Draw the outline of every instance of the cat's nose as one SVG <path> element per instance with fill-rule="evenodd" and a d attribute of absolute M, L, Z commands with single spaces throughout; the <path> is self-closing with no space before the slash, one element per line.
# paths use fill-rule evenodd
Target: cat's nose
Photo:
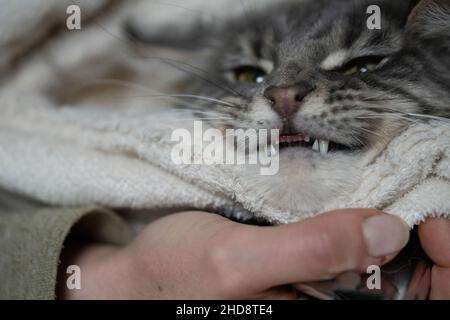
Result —
<path fill-rule="evenodd" d="M 270 87 L 264 91 L 264 96 L 272 102 L 273 109 L 281 116 L 284 118 L 291 118 L 300 108 L 303 103 L 304 98 L 311 92 L 311 89 L 305 85 L 293 85 L 295 86 L 281 87 Z"/>

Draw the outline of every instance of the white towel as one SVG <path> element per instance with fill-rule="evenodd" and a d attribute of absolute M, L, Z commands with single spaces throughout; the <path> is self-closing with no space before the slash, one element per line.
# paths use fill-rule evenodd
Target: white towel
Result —
<path fill-rule="evenodd" d="M 170 159 L 171 146 L 170 136 L 174 129 L 186 125 L 187 121 L 175 121 L 169 112 L 161 112 L 163 105 L 154 101 L 152 105 L 131 104 L 125 108 L 80 108 L 70 105 L 59 105 L 49 99 L 46 90 L 60 80 L 51 67 L 55 63 L 65 70 L 91 70 L 92 56 L 109 58 L 112 65 L 117 57 L 112 48 L 120 49 L 121 44 L 97 28 L 92 28 L 83 34 L 63 36 L 48 48 L 41 49 L 52 53 L 53 61 L 49 66 L 46 54 L 38 53 L 21 67 L 20 71 L 6 81 L 0 93 L 0 186 L 52 204 L 71 206 L 96 204 L 116 208 L 146 209 L 159 210 L 189 208 L 218 211 L 229 214 L 247 212 L 275 223 L 286 223 L 303 219 L 319 213 L 291 210 L 264 196 L 264 188 L 252 182 L 255 167 L 223 166 L 177 166 Z M 400 136 L 372 163 L 364 167 L 360 178 L 354 181 L 354 189 L 333 202 L 328 203 L 321 211 L 347 207 L 380 209 L 401 216 L 411 227 L 429 217 L 450 217 L 450 127 L 448 122 L 431 120 L 427 123 L 414 124 Z M 86 46 L 85 54 L 73 54 L 72 45 Z M 186 118 L 193 118 L 192 114 L 186 113 Z"/>

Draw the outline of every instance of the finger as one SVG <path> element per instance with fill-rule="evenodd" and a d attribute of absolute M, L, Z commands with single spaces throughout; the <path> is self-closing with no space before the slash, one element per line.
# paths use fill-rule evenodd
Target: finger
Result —
<path fill-rule="evenodd" d="M 432 270 L 431 283 L 430 300 L 450 300 L 450 268 L 445 268 L 437 266 L 434 266 Z"/>
<path fill-rule="evenodd" d="M 441 267 L 446 267 L 450 268 L 450 221 L 447 219 L 429 219 L 419 226 L 419 236 L 422 246 L 427 254 L 432 260 L 436 264 Z"/>
<path fill-rule="evenodd" d="M 399 218 L 382 214 L 378 210 L 341 210 L 298 223 L 269 228 L 253 227 L 242 232 L 239 236 L 239 240 L 233 250 L 232 265 L 228 266 L 235 274 L 243 286 L 254 286 L 255 291 L 284 284 L 329 279 L 345 271 L 352 270 L 366 271 L 367 266 L 374 264 L 381 265 L 403 248 L 407 242 L 409 235 L 409 229 Z"/>

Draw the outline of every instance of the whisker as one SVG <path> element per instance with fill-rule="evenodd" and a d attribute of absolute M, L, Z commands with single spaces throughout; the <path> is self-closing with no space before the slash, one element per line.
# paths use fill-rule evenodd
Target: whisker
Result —
<path fill-rule="evenodd" d="M 245 96 L 232 87 L 226 86 L 224 84 L 216 82 L 216 81 L 205 77 L 206 73 L 207 77 L 210 73 L 198 67 L 185 62 L 173 59 L 164 58 L 160 57 L 145 57 L 151 59 L 157 59 L 182 72 L 193 75 L 206 82 L 214 86 L 219 89 L 226 91 L 232 94 L 240 97 L 245 98 Z M 191 70 L 187 70 L 173 63 L 177 63 L 189 68 L 202 72 L 204 75 L 201 75 Z"/>
<path fill-rule="evenodd" d="M 351 129 L 362 131 L 366 133 L 367 133 L 378 136 L 380 138 L 386 140 L 387 137 L 382 135 L 382 134 L 379 133 L 369 129 L 361 127 L 356 127 L 358 128 L 353 128 Z"/>
<path fill-rule="evenodd" d="M 386 113 L 388 114 L 366 114 L 362 116 L 357 116 L 354 118 L 359 119 L 382 119 L 391 118 L 403 120 L 411 122 L 417 123 L 419 122 L 415 120 L 404 116 L 402 115 L 390 113 Z"/>
<path fill-rule="evenodd" d="M 168 121 L 170 122 L 187 121 L 202 121 L 200 120 L 210 121 L 214 120 L 215 121 L 234 120 L 231 118 L 205 118 L 198 117 L 194 118 L 179 118 L 171 120 Z"/>
<path fill-rule="evenodd" d="M 432 115 L 418 114 L 414 113 L 406 112 L 399 110 L 388 108 L 384 106 L 370 106 L 370 108 L 375 109 L 383 110 L 389 112 L 388 114 L 400 114 L 406 117 L 420 118 L 418 119 L 421 120 L 435 120 L 445 122 L 450 122 L 450 119 L 444 117 Z M 361 109 L 365 108 L 366 107 L 361 107 Z"/>
<path fill-rule="evenodd" d="M 133 82 L 116 79 L 99 78 L 97 79 L 90 80 L 84 82 L 77 87 L 78 91 L 80 91 L 85 88 L 91 87 L 92 86 L 111 85 L 115 85 L 124 87 L 138 91 L 141 91 L 147 93 L 153 93 L 156 91 L 153 91 L 149 88 L 138 84 Z"/>
<path fill-rule="evenodd" d="M 194 99 L 217 103 L 223 106 L 226 106 L 232 108 L 239 108 L 243 106 L 211 97 L 187 94 L 153 94 L 155 91 L 147 87 L 132 82 L 115 79 L 96 79 L 84 83 L 83 85 L 79 86 L 78 91 L 86 87 L 94 85 L 117 85 L 129 88 L 147 93 L 152 93 L 151 95 L 135 96 L 128 96 L 125 98 L 166 98 L 173 98 L 180 102 L 184 102 L 183 98 L 190 99 Z"/>
<path fill-rule="evenodd" d="M 395 92 L 392 88 L 391 90 L 385 91 L 381 93 L 377 93 L 374 95 L 370 96 L 366 96 L 360 100 L 362 100 L 362 101 L 383 100 L 389 101 L 390 100 L 399 99 L 395 97 L 389 97 L 387 96 L 391 93 L 395 93 Z"/>
<path fill-rule="evenodd" d="M 196 95 L 184 94 L 161 94 L 161 95 L 141 96 L 142 97 L 153 97 L 157 98 L 159 97 L 182 98 L 193 99 L 206 101 L 210 102 L 214 102 L 219 104 L 233 108 L 238 108 L 242 106 L 214 98 L 210 97 Z"/>
<path fill-rule="evenodd" d="M 366 146 L 366 144 L 361 138 L 356 135 L 352 133 L 350 135 L 352 139 L 358 143 L 358 144 L 362 146 Z"/>
<path fill-rule="evenodd" d="M 158 60 L 176 69 L 185 73 L 193 75 L 204 81 L 209 84 L 214 86 L 220 89 L 241 97 L 246 98 L 243 94 L 232 88 L 216 82 L 216 81 L 207 78 L 192 71 L 187 70 L 175 65 L 175 63 L 182 64 L 191 68 L 195 70 L 200 71 L 209 76 L 208 72 L 196 66 L 194 66 L 182 61 L 160 57 L 147 56 L 144 58 Z M 109 31 L 101 24 L 96 21 L 92 22 L 109 35 L 120 42 L 126 45 L 132 44 L 138 48 L 147 49 L 144 45 L 135 39 L 125 38 L 112 33 Z M 131 53 L 120 48 L 121 51 L 127 55 Z M 133 55 L 137 58 L 143 58 L 135 53 Z M 72 3 L 79 5 L 75 0 L 71 0 Z"/>
<path fill-rule="evenodd" d="M 414 117 L 428 119 L 436 120 L 450 123 L 450 119 L 444 117 L 429 115 L 420 114 L 408 113 L 404 113 L 407 115 Z"/>

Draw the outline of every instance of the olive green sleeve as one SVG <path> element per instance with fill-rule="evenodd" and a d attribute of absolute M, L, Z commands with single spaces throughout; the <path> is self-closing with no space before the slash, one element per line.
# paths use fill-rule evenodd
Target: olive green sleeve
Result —
<path fill-rule="evenodd" d="M 31 205 L 24 200 L 23 202 L 17 200 L 11 201 L 0 195 L 0 299 L 54 299 L 59 259 L 64 242 L 76 223 L 76 236 L 91 241 L 115 244 L 124 244 L 131 240 L 132 235 L 131 229 L 118 215 L 111 211 L 103 209 L 83 208 L 50 208 L 39 205 Z"/>

